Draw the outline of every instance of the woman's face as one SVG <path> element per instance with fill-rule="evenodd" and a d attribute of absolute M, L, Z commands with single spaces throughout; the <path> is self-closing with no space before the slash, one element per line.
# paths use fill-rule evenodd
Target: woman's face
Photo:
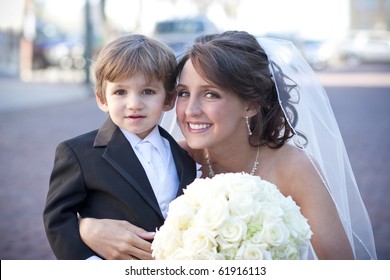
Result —
<path fill-rule="evenodd" d="M 242 101 L 234 94 L 225 90 L 216 87 L 205 80 L 198 74 L 192 64 L 191 60 L 188 60 L 182 70 L 177 88 L 178 97 L 176 107 L 176 111 L 179 124 L 189 146 L 194 149 L 210 148 L 231 143 L 235 141 L 245 141 L 247 144 L 248 133 L 244 117 L 253 115 L 246 104 Z"/>

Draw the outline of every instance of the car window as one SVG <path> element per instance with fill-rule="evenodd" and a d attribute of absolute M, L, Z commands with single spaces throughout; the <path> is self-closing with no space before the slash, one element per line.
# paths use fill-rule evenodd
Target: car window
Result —
<path fill-rule="evenodd" d="M 204 26 L 202 22 L 198 21 L 172 21 L 168 22 L 162 22 L 156 25 L 156 34 L 178 33 L 187 33 L 185 34 L 203 32 L 204 30 Z"/>

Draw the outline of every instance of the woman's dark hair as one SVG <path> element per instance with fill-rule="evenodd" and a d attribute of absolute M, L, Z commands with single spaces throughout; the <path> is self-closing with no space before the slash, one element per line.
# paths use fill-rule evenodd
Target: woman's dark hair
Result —
<path fill-rule="evenodd" d="M 193 45 L 181 58 L 176 69 L 176 76 L 178 78 L 186 62 L 190 59 L 194 67 L 201 77 L 216 86 L 234 93 L 242 100 L 254 103 L 258 106 L 258 114 L 251 118 L 250 123 L 252 134 L 249 138 L 250 144 L 254 146 L 263 145 L 267 145 L 272 148 L 279 148 L 294 135 L 294 131 L 291 126 L 295 126 L 297 120 L 297 116 L 293 106 L 283 106 L 289 108 L 288 113 L 292 114 L 289 124 L 280 106 L 277 91 L 269 67 L 269 61 L 266 54 L 259 44 L 255 37 L 246 32 L 240 31 L 228 31 L 220 34 L 214 34 L 204 35 L 196 38 Z M 283 102 L 289 102 L 289 92 L 295 89 L 296 85 L 292 83 L 279 90 Z M 283 79 L 281 71 L 276 71 L 277 79 Z"/>

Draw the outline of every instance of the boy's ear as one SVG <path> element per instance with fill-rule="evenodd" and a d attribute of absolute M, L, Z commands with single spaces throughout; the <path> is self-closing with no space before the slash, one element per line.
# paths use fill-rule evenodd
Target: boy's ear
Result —
<path fill-rule="evenodd" d="M 177 97 L 177 95 L 176 91 L 175 91 L 170 100 L 166 100 L 165 105 L 164 103 L 163 111 L 168 111 L 174 108 Z"/>
<path fill-rule="evenodd" d="M 108 111 L 108 107 L 106 102 L 101 100 L 97 95 L 95 95 L 97 104 L 98 106 L 102 111 L 107 113 Z"/>

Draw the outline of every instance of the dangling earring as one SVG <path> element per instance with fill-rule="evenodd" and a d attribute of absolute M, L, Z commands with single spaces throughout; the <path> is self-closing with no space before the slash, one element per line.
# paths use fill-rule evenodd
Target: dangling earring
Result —
<path fill-rule="evenodd" d="M 247 115 L 246 118 L 246 122 L 249 136 L 253 135 L 252 134 L 251 127 L 250 129 L 249 119 Z"/>

